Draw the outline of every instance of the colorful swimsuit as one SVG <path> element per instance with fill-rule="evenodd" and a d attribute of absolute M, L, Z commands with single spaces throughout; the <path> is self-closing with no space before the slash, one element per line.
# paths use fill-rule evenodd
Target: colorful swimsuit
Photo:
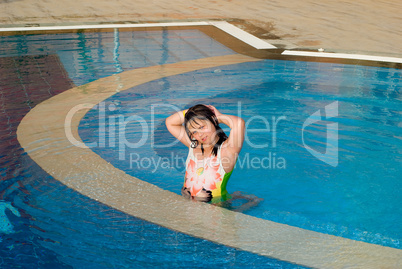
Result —
<path fill-rule="evenodd" d="M 226 188 L 227 182 L 233 170 L 228 173 L 225 172 L 222 165 L 221 156 L 221 147 L 218 148 L 217 156 L 212 155 L 202 160 L 197 160 L 193 152 L 193 148 L 190 147 L 188 156 L 186 162 L 186 169 L 184 186 L 190 189 L 191 196 L 195 196 L 203 189 L 212 191 L 212 202 L 226 200 L 229 196 Z"/>

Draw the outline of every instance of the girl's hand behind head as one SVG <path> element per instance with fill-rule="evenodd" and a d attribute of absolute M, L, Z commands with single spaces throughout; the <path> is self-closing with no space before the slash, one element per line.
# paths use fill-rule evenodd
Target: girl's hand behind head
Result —
<path fill-rule="evenodd" d="M 215 115 L 217 117 L 221 115 L 222 115 L 214 106 L 210 105 L 206 105 L 207 107 L 211 109 L 211 110 Z"/>

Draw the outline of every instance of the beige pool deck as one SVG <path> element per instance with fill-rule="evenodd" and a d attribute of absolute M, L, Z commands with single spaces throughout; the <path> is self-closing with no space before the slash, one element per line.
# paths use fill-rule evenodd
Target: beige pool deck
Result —
<path fill-rule="evenodd" d="M 131 176 L 114 167 L 88 148 L 72 146 L 65 129 L 70 127 L 75 140 L 81 141 L 78 135 L 78 124 L 87 111 L 100 102 L 116 93 L 153 80 L 206 68 L 260 60 L 246 55 L 234 54 L 229 55 L 143 68 L 127 71 L 74 88 L 48 99 L 31 110 L 20 123 L 17 134 L 20 144 L 32 159 L 57 180 L 91 198 L 132 215 L 177 231 L 269 257 L 315 268 L 402 268 L 402 250 L 352 240 L 302 229 L 257 218 L 203 203 L 192 203 L 177 195 Z M 64 25 L 79 24 L 211 21 L 220 20 L 229 22 L 280 48 L 314 50 L 322 48 L 330 52 L 354 53 L 402 58 L 402 19 L 398 12 L 402 7 L 402 1 L 247 1 L 117 1 L 22 1 L 0 1 L 0 27 Z M 82 108 L 70 119 L 69 112 L 76 107 Z M 55 155 L 48 152 L 62 152 Z"/>
<path fill-rule="evenodd" d="M 315 1 L 311 0 L 302 1 L 292 0 L 253 0 L 249 1 L 237 0 L 189 0 L 185 1 L 169 0 L 150 1 L 140 0 L 133 1 L 127 0 L 108 1 L 104 0 L 72 0 L 68 1 L 50 0 L 0 0 L 0 27 L 15 25 L 36 25 L 55 24 L 121 22 L 158 22 L 181 21 L 202 21 L 215 19 L 226 20 L 242 27 L 258 37 L 269 40 L 270 43 L 288 48 L 307 48 L 314 49 L 323 48 L 329 51 L 360 53 L 387 56 L 401 57 L 402 53 L 402 1 L 398 0 L 383 1 L 373 0 L 336 1 L 330 0 Z"/>

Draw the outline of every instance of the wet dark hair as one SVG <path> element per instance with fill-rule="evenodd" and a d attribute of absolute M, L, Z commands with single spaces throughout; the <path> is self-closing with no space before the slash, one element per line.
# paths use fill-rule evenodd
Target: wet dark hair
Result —
<path fill-rule="evenodd" d="M 198 145 L 198 141 L 191 138 L 191 133 L 188 127 L 190 125 L 194 127 L 199 126 L 198 120 L 206 120 L 212 123 L 216 130 L 216 134 L 219 138 L 213 148 L 212 153 L 215 157 L 217 155 L 218 149 L 222 144 L 228 137 L 224 132 L 219 125 L 218 119 L 214 113 L 210 108 L 206 106 L 201 104 L 197 104 L 189 109 L 188 110 L 185 115 L 184 125 L 187 134 L 191 141 L 191 147 L 195 149 Z M 203 154 L 204 152 L 203 143 L 201 143 L 201 150 Z"/>

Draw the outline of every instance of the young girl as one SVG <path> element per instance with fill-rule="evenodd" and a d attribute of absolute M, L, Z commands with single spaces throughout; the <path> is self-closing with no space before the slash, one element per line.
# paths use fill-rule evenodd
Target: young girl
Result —
<path fill-rule="evenodd" d="M 186 169 L 184 185 L 182 189 L 182 194 L 186 197 L 206 202 L 219 202 L 224 201 L 229 198 L 226 185 L 234 167 L 239 153 L 243 145 L 245 126 L 244 122 L 241 118 L 231 115 L 225 115 L 221 113 L 214 107 L 199 104 L 194 106 L 187 110 L 175 113 L 166 119 L 166 125 L 170 133 L 190 149 L 186 162 Z M 220 123 L 225 124 L 231 128 L 229 138 L 219 126 Z"/>

